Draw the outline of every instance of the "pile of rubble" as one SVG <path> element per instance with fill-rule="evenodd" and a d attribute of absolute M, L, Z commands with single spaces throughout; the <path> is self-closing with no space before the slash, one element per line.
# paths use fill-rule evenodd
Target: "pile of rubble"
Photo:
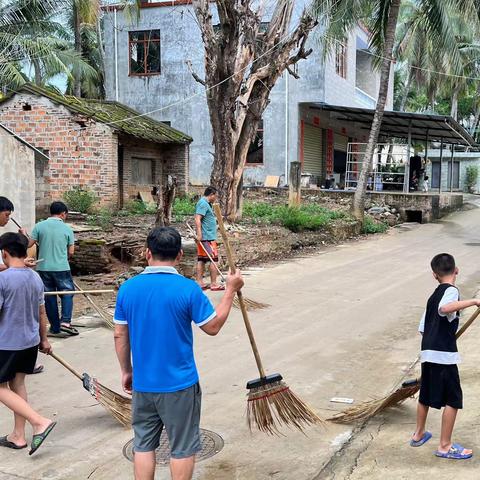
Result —
<path fill-rule="evenodd" d="M 390 226 L 394 226 L 402 222 L 399 211 L 397 209 L 388 205 L 375 205 L 368 208 L 367 213 L 375 219 L 380 221 L 385 222 Z"/>

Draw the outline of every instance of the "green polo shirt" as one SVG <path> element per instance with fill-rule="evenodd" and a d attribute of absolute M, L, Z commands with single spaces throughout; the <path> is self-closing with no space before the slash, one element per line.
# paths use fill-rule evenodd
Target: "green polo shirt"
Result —
<path fill-rule="evenodd" d="M 39 249 L 38 258 L 44 260 L 37 265 L 37 271 L 50 271 L 54 272 L 65 271 L 70 271 L 70 266 L 68 260 L 68 247 L 74 244 L 75 240 L 73 230 L 58 217 L 51 217 L 46 220 L 40 222 L 36 224 L 31 234 L 31 238 L 37 242 Z"/>

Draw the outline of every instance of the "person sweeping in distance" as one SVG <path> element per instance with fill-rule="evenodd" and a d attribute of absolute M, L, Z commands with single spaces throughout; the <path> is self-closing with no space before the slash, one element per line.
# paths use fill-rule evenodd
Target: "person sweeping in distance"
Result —
<path fill-rule="evenodd" d="M 4 263 L 8 268 L 0 273 L 0 402 L 14 412 L 14 427 L 11 433 L 0 438 L 0 446 L 16 450 L 26 448 L 25 423 L 29 422 L 34 430 L 29 455 L 33 454 L 42 444 L 57 423 L 38 414 L 28 403 L 25 382 L 25 376 L 32 373 L 37 359 L 38 350 L 47 354 L 52 350 L 47 338 L 47 321 L 44 303 L 44 287 L 39 275 L 25 265 L 28 240 L 23 234 L 9 232 L 0 237 L 0 246 Z"/>
<path fill-rule="evenodd" d="M 201 449 L 199 426 L 200 422 L 201 394 L 198 374 L 194 360 L 192 322 L 210 336 L 216 335 L 224 325 L 229 315 L 236 292 L 244 285 L 239 269 L 227 277 L 226 290 L 218 306 L 214 308 L 197 283 L 180 275 L 175 268 L 183 257 L 180 234 L 172 227 L 158 227 L 148 234 L 146 254 L 148 265 L 143 273 L 123 283 L 118 292 L 114 319 L 115 325 L 115 346 L 122 373 L 122 383 L 124 391 L 132 394 L 132 424 L 134 432 L 134 457 L 135 479 L 140 480 L 153 480 L 156 466 L 155 451 L 159 445 L 161 432 L 165 426 L 171 450 L 170 468 L 172 480 L 190 480 L 193 474 L 195 455 Z"/>
<path fill-rule="evenodd" d="M 441 433 L 438 449 L 434 454 L 438 457 L 457 460 L 472 458 L 473 452 L 456 443 L 452 443 L 452 434 L 458 410 L 463 408 L 463 397 L 457 365 L 460 361 L 456 341 L 456 334 L 459 324 L 458 312 L 472 306 L 480 306 L 480 299 L 459 300 L 459 292 L 455 284 L 458 271 L 453 256 L 447 253 L 442 253 L 435 256 L 431 262 L 432 273 L 439 285 L 429 299 L 418 330 L 422 334 L 421 353 L 421 381 L 419 399 L 417 409 L 417 426 L 409 445 L 413 447 L 418 447 L 426 443 L 433 435 L 425 429 L 428 412 L 430 407 L 438 409 L 444 408 L 442 416 Z"/>
<path fill-rule="evenodd" d="M 217 190 L 210 186 L 205 189 L 203 197 L 197 202 L 195 214 L 195 220 L 197 243 L 197 265 L 196 274 L 197 282 L 203 290 L 210 288 L 211 291 L 223 291 L 225 287 L 217 283 L 218 273 L 213 262 L 218 263 L 217 227 L 217 221 L 212 206 L 215 202 L 217 198 Z M 206 285 L 203 279 L 205 271 L 205 265 L 210 262 L 209 268 L 211 281 L 210 286 Z"/>

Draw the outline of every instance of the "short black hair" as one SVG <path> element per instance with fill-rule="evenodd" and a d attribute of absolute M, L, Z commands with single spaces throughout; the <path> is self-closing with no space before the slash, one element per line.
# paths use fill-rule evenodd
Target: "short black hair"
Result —
<path fill-rule="evenodd" d="M 154 259 L 157 260 L 175 260 L 181 249 L 181 237 L 177 230 L 171 227 L 158 227 L 151 230 L 147 238 L 147 246 L 151 252 Z"/>
<path fill-rule="evenodd" d="M 442 253 L 435 255 L 431 261 L 431 267 L 433 272 L 437 275 L 441 277 L 448 275 L 454 274 L 456 267 L 455 260 L 453 256 L 447 253 Z"/>
<path fill-rule="evenodd" d="M 23 234 L 11 232 L 8 232 L 0 236 L 0 250 L 4 250 L 9 253 L 12 257 L 19 258 L 23 258 L 27 256 L 28 240 Z"/>
<path fill-rule="evenodd" d="M 217 189 L 216 188 L 212 186 L 208 186 L 205 190 L 204 192 L 204 196 L 207 197 L 213 194 L 217 193 Z"/>
<path fill-rule="evenodd" d="M 68 208 L 66 204 L 60 201 L 54 201 L 50 206 L 50 214 L 53 215 L 59 215 L 63 213 L 68 213 Z"/>
<path fill-rule="evenodd" d="M 0 196 L 0 212 L 6 211 L 10 211 L 10 212 L 14 211 L 14 206 L 12 202 L 7 198 L 6 197 Z"/>

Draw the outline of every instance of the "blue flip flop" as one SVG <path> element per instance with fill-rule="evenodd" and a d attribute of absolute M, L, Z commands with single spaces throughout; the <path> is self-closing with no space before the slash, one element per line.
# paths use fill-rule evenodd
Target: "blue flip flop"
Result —
<path fill-rule="evenodd" d="M 465 450 L 463 446 L 459 444 L 455 443 L 454 443 L 448 452 L 441 452 L 437 450 L 435 453 L 436 456 L 442 458 L 458 460 L 467 459 L 471 458 L 473 455 L 473 453 L 465 454 L 461 453 Z"/>
<path fill-rule="evenodd" d="M 413 437 L 410 441 L 410 446 L 415 447 L 419 447 L 426 443 L 426 442 L 432 438 L 432 436 L 431 432 L 427 431 L 425 431 L 424 434 L 421 439 L 417 441 L 413 440 Z"/>

